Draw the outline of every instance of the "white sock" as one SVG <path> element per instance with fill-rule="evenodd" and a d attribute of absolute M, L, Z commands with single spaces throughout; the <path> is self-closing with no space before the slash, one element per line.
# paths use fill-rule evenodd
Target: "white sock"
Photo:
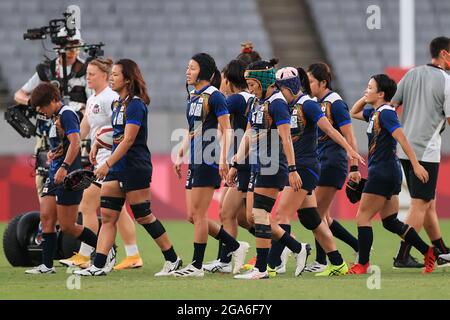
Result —
<path fill-rule="evenodd" d="M 80 247 L 79 254 L 86 257 L 90 257 L 92 252 L 96 249 L 88 245 L 83 242 L 82 242 Z"/>
<path fill-rule="evenodd" d="M 135 245 L 125 245 L 125 249 L 127 257 L 134 256 L 140 253 L 139 252 L 137 245 L 138 244 L 133 244 Z"/>

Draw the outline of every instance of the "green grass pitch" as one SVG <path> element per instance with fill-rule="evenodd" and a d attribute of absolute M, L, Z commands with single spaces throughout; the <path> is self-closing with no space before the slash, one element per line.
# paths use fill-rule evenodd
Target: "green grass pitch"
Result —
<path fill-rule="evenodd" d="M 288 272 L 273 279 L 254 281 L 236 280 L 230 275 L 208 274 L 202 279 L 157 278 L 152 275 L 161 269 L 163 261 L 162 256 L 152 239 L 138 226 L 138 245 L 144 260 L 144 267 L 136 270 L 115 271 L 105 277 L 91 278 L 81 278 L 80 289 L 68 289 L 67 281 L 70 287 L 74 287 L 71 275 L 55 261 L 57 268 L 57 274 L 36 276 L 24 274 L 25 268 L 12 268 L 4 256 L 2 247 L 0 255 L 0 299 L 126 299 L 158 299 L 183 300 L 222 299 L 226 300 L 245 299 L 259 300 L 264 299 L 293 299 L 297 300 L 312 299 L 450 299 L 450 269 L 438 268 L 433 274 L 423 275 L 420 270 L 392 270 L 392 259 L 398 248 L 399 238 L 382 229 L 381 222 L 374 222 L 374 240 L 371 263 L 380 267 L 381 272 L 379 289 L 369 289 L 366 283 L 377 284 L 372 275 L 348 276 L 328 278 L 317 278 L 307 273 L 297 278 L 293 275 L 295 263 L 291 256 L 288 265 Z M 185 264 L 190 262 L 193 250 L 192 240 L 193 234 L 193 226 L 184 221 L 164 222 L 178 254 L 182 257 Z M 302 242 L 314 243 L 312 234 L 301 227 L 298 222 L 293 222 L 293 231 Z M 217 251 L 217 241 L 209 237 L 205 261 L 214 259 Z M 338 240 L 337 244 L 347 263 L 353 262 L 354 257 L 349 247 Z M 254 241 L 249 233 L 240 229 L 239 239 L 247 241 L 252 245 L 247 258 L 255 254 Z M 444 239 L 450 239 L 450 221 L 444 221 L 441 225 Z M 356 235 L 356 225 L 352 222 L 344 223 Z M 119 239 L 119 260 L 125 255 Z M 412 254 L 421 260 L 422 256 L 415 250 Z M 0 232 L 2 235 L 6 224 L 0 224 Z M 315 251 L 307 262 L 313 262 Z"/>

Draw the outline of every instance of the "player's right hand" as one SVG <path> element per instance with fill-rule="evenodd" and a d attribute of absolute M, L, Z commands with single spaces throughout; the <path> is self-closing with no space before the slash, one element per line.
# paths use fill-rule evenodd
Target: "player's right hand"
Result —
<path fill-rule="evenodd" d="M 179 179 L 183 178 L 182 177 L 181 172 L 181 167 L 183 159 L 178 154 L 177 157 L 174 163 L 174 166 L 173 166 L 175 174 L 176 174 Z"/>
<path fill-rule="evenodd" d="M 94 143 L 89 154 L 89 160 L 93 165 L 97 165 L 96 156 L 97 156 L 98 148 L 97 143 Z"/>

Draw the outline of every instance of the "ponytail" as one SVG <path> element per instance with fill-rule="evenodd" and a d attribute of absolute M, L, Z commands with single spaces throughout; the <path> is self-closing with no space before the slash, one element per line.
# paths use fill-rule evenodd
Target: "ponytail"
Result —
<path fill-rule="evenodd" d="M 309 79 L 306 72 L 303 68 L 299 67 L 297 67 L 298 75 L 299 78 L 301 83 L 301 88 L 302 92 L 306 92 L 309 95 L 311 95 L 311 90 L 310 86 Z"/>

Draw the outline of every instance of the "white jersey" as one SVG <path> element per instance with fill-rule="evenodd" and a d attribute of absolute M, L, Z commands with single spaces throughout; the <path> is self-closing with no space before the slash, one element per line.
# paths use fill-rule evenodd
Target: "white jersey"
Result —
<path fill-rule="evenodd" d="M 89 135 L 92 145 L 95 141 L 96 133 L 98 129 L 104 126 L 111 125 L 112 110 L 111 107 L 113 101 L 118 99 L 119 95 L 108 86 L 103 91 L 98 94 L 94 94 L 89 97 L 86 104 L 86 110 L 85 115 L 90 126 L 90 130 Z M 112 151 L 102 148 L 98 151 L 96 159 L 99 167 L 104 163 L 111 153 Z"/>

